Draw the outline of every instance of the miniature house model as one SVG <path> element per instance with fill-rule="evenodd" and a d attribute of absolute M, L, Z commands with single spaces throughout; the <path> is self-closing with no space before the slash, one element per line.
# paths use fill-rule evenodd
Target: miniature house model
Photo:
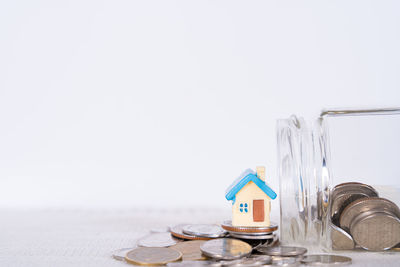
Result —
<path fill-rule="evenodd" d="M 270 225 L 270 212 L 271 208 L 270 203 L 271 199 L 275 199 L 277 195 L 265 182 L 265 167 L 257 167 L 257 172 L 255 173 L 250 169 L 246 170 L 228 189 L 226 195 L 226 200 L 232 200 L 232 226 L 248 226 L 257 227 Z"/>

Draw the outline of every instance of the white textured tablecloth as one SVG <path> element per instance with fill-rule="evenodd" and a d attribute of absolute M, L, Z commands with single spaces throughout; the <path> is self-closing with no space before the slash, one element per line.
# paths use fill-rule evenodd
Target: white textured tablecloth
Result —
<path fill-rule="evenodd" d="M 191 210 L 139 210 L 135 209 L 115 210 L 75 210 L 69 209 L 63 210 L 57 209 L 43 210 L 1 209 L 0 232 L 0 266 L 27 266 L 32 267 L 41 266 L 130 266 L 126 263 L 117 261 L 111 257 L 111 252 L 120 248 L 132 247 L 138 238 L 149 233 L 150 229 L 181 223 L 218 223 L 230 216 L 229 211 L 203 209 Z M 347 255 L 353 258 L 353 266 L 400 266 L 400 252 L 373 253 L 369 252 L 347 252 L 342 254 Z"/>

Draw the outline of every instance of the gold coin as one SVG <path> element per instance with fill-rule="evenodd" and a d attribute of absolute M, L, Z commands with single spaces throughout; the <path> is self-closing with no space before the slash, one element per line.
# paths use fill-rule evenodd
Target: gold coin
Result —
<path fill-rule="evenodd" d="M 206 260 L 207 258 L 203 256 L 201 251 L 200 248 L 201 245 L 207 241 L 197 240 L 192 240 L 190 241 L 185 241 L 177 244 L 170 247 L 182 253 L 182 261 L 187 261 Z"/>
<path fill-rule="evenodd" d="M 126 254 L 125 258 L 127 262 L 134 264 L 141 265 L 164 265 L 170 262 L 173 262 L 181 259 L 182 253 L 176 250 L 170 248 L 150 247 L 141 247 L 132 250 Z"/>

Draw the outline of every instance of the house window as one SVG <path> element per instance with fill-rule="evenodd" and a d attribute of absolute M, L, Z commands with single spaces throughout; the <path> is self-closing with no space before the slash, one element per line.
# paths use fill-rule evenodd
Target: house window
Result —
<path fill-rule="evenodd" d="M 242 213 L 247 213 L 248 211 L 248 204 L 246 203 L 240 203 L 239 207 L 239 211 Z"/>

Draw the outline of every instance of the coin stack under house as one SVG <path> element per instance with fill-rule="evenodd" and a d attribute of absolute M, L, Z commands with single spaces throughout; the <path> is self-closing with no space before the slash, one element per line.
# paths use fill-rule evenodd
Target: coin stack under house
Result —
<path fill-rule="evenodd" d="M 379 197 L 378 193 L 372 186 L 355 182 L 349 182 L 335 186 L 331 194 L 331 217 L 332 225 L 331 232 L 332 248 L 339 250 L 359 248 L 374 251 L 381 251 L 393 248 L 400 243 L 400 210 L 398 206 L 391 201 L 387 199 Z"/>
<path fill-rule="evenodd" d="M 136 265 L 145 265 L 150 266 L 165 265 L 174 267 L 185 266 L 223 266 L 242 267 L 265 266 L 297 266 L 301 264 L 312 265 L 323 265 L 327 263 L 337 265 L 344 265 L 351 264 L 351 258 L 334 255 L 305 255 L 308 249 L 300 247 L 279 246 L 276 232 L 278 227 L 272 223 L 269 227 L 233 227 L 230 221 L 225 221 L 222 225 L 210 224 L 183 224 L 170 227 L 163 232 L 158 229 L 138 240 L 136 248 L 126 248 L 115 251 L 112 255 L 115 259 Z"/>

